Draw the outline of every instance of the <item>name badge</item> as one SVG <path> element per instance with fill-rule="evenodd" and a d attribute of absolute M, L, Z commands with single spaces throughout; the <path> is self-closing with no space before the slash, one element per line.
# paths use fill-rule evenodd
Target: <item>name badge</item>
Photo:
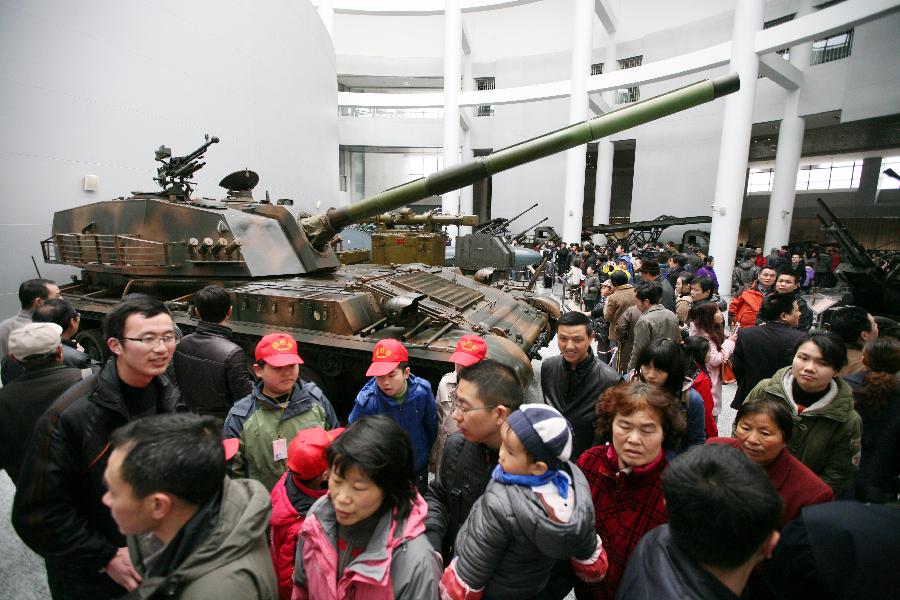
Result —
<path fill-rule="evenodd" d="M 273 456 L 273 461 L 279 461 L 287 459 L 287 446 L 285 438 L 278 438 L 272 442 Z"/>

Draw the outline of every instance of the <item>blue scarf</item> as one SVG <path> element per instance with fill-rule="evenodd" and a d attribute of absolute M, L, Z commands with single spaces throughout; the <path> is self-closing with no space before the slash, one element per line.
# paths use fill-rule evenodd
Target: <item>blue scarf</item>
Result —
<path fill-rule="evenodd" d="M 492 473 L 492 479 L 504 484 L 520 485 L 530 487 L 535 487 L 543 485 L 549 482 L 553 483 L 563 499 L 567 499 L 569 488 L 569 479 L 558 469 L 549 469 L 542 475 L 515 475 L 507 473 L 498 463 Z"/>

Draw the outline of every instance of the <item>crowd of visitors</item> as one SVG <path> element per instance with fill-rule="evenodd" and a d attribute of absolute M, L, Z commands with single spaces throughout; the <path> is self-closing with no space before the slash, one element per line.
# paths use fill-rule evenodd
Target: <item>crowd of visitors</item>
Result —
<path fill-rule="evenodd" d="M 561 314 L 557 326 L 558 355 L 544 359 L 540 369 L 541 403 L 526 404 L 521 379 L 495 358 L 480 335 L 462 335 L 439 383 L 419 376 L 401 339 L 380 339 L 350 414 L 337 414 L 323 389 L 300 376 L 304 350 L 289 332 L 272 332 L 245 350 L 232 338 L 230 295 L 216 285 L 201 289 L 192 298 L 197 324 L 184 338 L 165 304 L 141 293 L 126 296 L 106 315 L 102 336 L 111 358 L 95 364 L 74 341 L 80 317 L 50 280 L 30 280 L 20 287 L 21 312 L 0 325 L 5 384 L 0 390 L 0 464 L 17 486 L 11 521 L 22 540 L 43 558 L 53 599 L 152 598 L 448 598 L 452 599 L 599 598 L 804 598 L 811 589 L 842 598 L 834 569 L 880 598 L 898 588 L 898 510 L 863 503 L 898 503 L 900 467 L 900 341 L 879 334 L 879 323 L 862 308 L 844 307 L 832 318 L 829 332 L 810 330 L 811 312 L 799 293 L 809 278 L 803 257 L 749 251 L 735 277 L 741 287 L 729 305 L 721 302 L 713 257 L 665 252 L 666 275 L 657 257 L 629 254 L 620 245 L 610 257 L 596 248 L 563 247 L 550 256 L 565 277 L 584 275 L 585 306 Z M 724 385 L 737 381 L 733 430 L 718 431 Z M 794 564 L 805 567 L 799 586 Z"/>

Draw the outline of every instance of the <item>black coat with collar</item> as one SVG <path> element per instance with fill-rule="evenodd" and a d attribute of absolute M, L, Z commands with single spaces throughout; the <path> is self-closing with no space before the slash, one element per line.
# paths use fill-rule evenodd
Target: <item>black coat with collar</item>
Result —
<path fill-rule="evenodd" d="M 99 372 L 70 387 L 47 411 L 37 423 L 20 473 L 12 514 L 13 526 L 26 545 L 43 557 L 64 561 L 74 567 L 96 572 L 105 566 L 125 541 L 108 509 L 101 501 L 106 489 L 103 476 L 110 453 L 110 439 L 113 431 L 132 420 L 121 392 L 115 357 L 111 357 Z M 174 412 L 182 408 L 179 390 L 164 374 L 151 380 L 156 395 L 156 414 Z"/>
<path fill-rule="evenodd" d="M 558 410 L 568 419 L 573 431 L 573 450 L 570 460 L 574 462 L 583 451 L 594 445 L 595 415 L 595 404 L 600 395 L 608 388 L 620 382 L 621 378 L 617 372 L 598 359 L 590 347 L 587 358 L 571 368 L 560 354 L 543 360 L 541 366 L 541 386 L 545 402 Z"/>
<path fill-rule="evenodd" d="M 733 409 L 738 409 L 748 394 L 760 381 L 771 377 L 778 370 L 791 364 L 793 347 L 806 333 L 777 321 L 770 321 L 760 325 L 740 329 L 731 361 L 737 382 L 737 391 L 731 405 Z"/>

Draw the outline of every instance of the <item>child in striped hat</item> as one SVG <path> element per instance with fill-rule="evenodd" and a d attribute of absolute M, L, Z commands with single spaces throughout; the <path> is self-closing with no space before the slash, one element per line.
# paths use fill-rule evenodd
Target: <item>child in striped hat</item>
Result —
<path fill-rule="evenodd" d="M 485 492 L 474 505 L 456 540 L 457 555 L 444 572 L 440 585 L 442 598 L 477 600 L 483 596 L 497 599 L 531 597 L 547 585 L 555 560 L 570 560 L 576 573 L 583 581 L 599 581 L 605 575 L 608 563 L 606 553 L 594 528 L 594 512 L 589 486 L 583 474 L 569 459 L 573 442 L 571 428 L 565 417 L 552 407 L 542 404 L 528 404 L 510 414 L 502 428 L 499 461 Z"/>

